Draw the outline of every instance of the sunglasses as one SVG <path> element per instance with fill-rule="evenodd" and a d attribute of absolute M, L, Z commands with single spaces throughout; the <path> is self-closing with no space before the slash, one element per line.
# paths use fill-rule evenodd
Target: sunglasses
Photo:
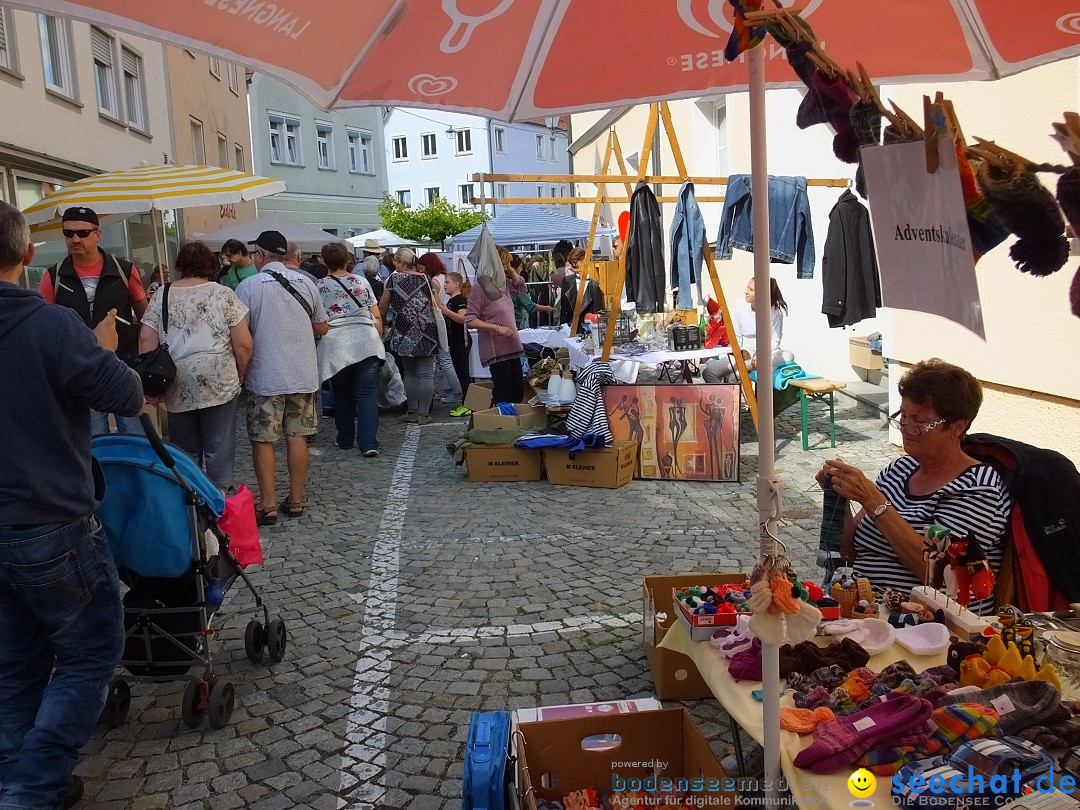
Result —
<path fill-rule="evenodd" d="M 76 230 L 72 229 L 62 229 L 63 236 L 69 239 L 77 236 L 83 240 L 93 233 L 98 231 L 98 228 L 91 228 L 89 229 L 80 229 Z"/>

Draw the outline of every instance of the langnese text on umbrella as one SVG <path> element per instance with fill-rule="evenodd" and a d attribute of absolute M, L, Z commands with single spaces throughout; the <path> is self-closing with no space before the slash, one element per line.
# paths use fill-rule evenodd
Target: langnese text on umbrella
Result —
<path fill-rule="evenodd" d="M 682 72 L 720 68 L 727 64 L 723 49 L 707 51 L 701 51 L 694 53 L 685 53 L 678 56 L 671 56 L 666 59 L 669 66 L 679 65 Z M 786 59 L 786 52 L 783 46 L 775 44 L 763 44 L 767 60 Z M 739 55 L 735 61 L 740 62 L 746 62 L 746 52 Z M 819 44 L 824 49 L 827 44 L 823 41 Z"/>
<path fill-rule="evenodd" d="M 964 235 L 946 225 L 926 227 L 919 228 L 909 223 L 905 226 L 896 225 L 895 241 L 907 241 L 936 242 L 967 250 L 967 240 Z"/>
<path fill-rule="evenodd" d="M 257 25 L 263 26 L 292 39 L 298 39 L 310 24 L 310 19 L 301 22 L 300 16 L 275 3 L 264 0 L 204 0 L 205 4 L 235 16 L 245 17 Z"/>

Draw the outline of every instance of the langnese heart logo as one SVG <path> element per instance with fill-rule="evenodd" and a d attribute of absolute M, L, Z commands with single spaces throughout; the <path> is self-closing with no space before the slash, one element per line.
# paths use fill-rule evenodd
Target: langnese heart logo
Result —
<path fill-rule="evenodd" d="M 458 85 L 457 79 L 449 76 L 436 76 L 424 73 L 416 75 L 409 80 L 408 86 L 411 91 L 419 95 L 427 97 L 441 96 L 453 91 Z"/>

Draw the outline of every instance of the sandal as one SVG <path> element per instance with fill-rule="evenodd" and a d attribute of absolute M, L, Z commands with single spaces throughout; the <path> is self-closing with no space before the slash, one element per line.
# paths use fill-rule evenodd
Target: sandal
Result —
<path fill-rule="evenodd" d="M 279 510 L 289 517 L 300 517 L 304 515 L 305 509 L 304 504 L 296 505 L 291 505 L 287 497 L 279 504 Z"/>
<path fill-rule="evenodd" d="M 276 524 L 278 516 L 277 514 L 277 510 L 269 511 L 265 511 L 257 506 L 255 507 L 256 521 L 258 526 L 266 526 Z"/>

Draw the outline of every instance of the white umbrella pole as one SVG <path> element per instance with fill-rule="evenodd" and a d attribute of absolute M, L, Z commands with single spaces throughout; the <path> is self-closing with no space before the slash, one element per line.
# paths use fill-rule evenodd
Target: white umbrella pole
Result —
<path fill-rule="evenodd" d="M 775 553 L 776 520 L 775 509 L 774 441 L 772 371 L 768 184 L 764 48 L 760 46 L 749 50 L 749 99 L 754 257 L 757 371 L 759 467 L 757 485 L 761 555 Z M 779 715 L 779 648 L 775 645 L 763 645 L 763 707 L 765 796 L 778 796 L 780 726 Z"/>

